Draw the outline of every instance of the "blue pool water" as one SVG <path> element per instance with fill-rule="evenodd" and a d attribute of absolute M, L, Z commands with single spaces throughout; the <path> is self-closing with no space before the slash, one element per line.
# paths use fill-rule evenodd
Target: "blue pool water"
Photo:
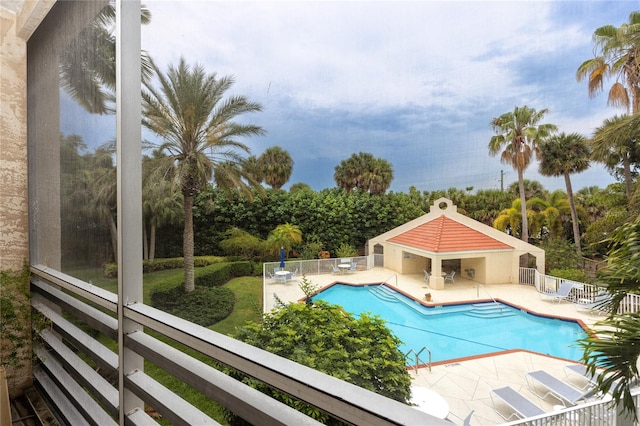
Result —
<path fill-rule="evenodd" d="M 387 325 L 402 342 L 400 349 L 404 354 L 412 349 L 417 352 L 426 345 L 432 353 L 432 361 L 436 362 L 509 350 L 520 349 L 572 360 L 579 361 L 584 352 L 576 344 L 577 340 L 587 337 L 586 333 L 577 322 L 534 315 L 504 304 L 485 303 L 452 305 L 439 307 L 426 307 L 386 286 L 375 285 L 365 286 L 353 286 L 336 284 L 314 296 L 314 300 L 320 299 L 342 306 L 345 311 L 357 315 L 365 312 L 379 316 L 386 321 Z"/>

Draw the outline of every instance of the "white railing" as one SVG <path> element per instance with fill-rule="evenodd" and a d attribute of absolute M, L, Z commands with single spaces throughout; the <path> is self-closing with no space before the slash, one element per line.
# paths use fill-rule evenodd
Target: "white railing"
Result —
<path fill-rule="evenodd" d="M 315 420 L 237 380 L 224 374 L 211 365 L 224 365 L 327 413 L 331 417 L 350 424 L 392 425 L 409 424 L 427 424 L 444 425 L 448 423 L 399 402 L 390 399 L 166 313 L 137 301 L 125 304 L 122 314 L 125 321 L 139 323 L 140 329 L 127 333 L 122 343 L 125 347 L 250 423 L 264 425 L 303 425 L 318 424 Z M 32 266 L 32 306 L 50 325 L 40 332 L 41 345 L 34 350 L 40 362 L 34 369 L 34 380 L 64 416 L 67 424 L 134 425 L 157 424 L 143 409 L 146 404 L 172 424 L 201 425 L 218 424 L 201 410 L 142 370 L 125 371 L 123 384 L 112 384 L 119 367 L 118 354 L 105 345 L 116 345 L 120 326 L 116 317 L 117 295 L 43 266 Z M 142 401 L 138 408 L 121 414 L 118 403 L 119 385 Z M 149 330 L 179 344 L 170 345 L 151 335 Z M 183 347 L 202 355 L 197 359 L 187 353 Z"/>
<path fill-rule="evenodd" d="M 565 426 L 587 425 L 592 426 L 628 426 L 638 424 L 625 413 L 615 408 L 610 396 L 608 396 L 599 400 L 591 401 L 561 410 L 556 412 L 505 423 L 504 425 L 513 426 L 519 425 L 538 426 L 546 426 L 550 425 Z M 636 408 L 640 403 L 640 390 L 633 390 L 632 395 Z"/>
<path fill-rule="evenodd" d="M 602 290 L 603 286 L 578 282 L 540 273 L 536 269 L 530 268 L 520 268 L 520 284 L 535 286 L 538 293 L 547 293 L 556 291 L 564 281 L 572 281 L 574 286 L 569 295 L 568 300 L 575 302 L 582 299 L 594 300 L 595 296 Z M 640 295 L 634 294 L 627 294 L 624 299 L 620 302 L 618 313 L 635 313 L 640 312 Z"/>
<path fill-rule="evenodd" d="M 284 261 L 284 269 L 291 272 L 297 272 L 297 276 L 306 275 L 314 275 L 331 274 L 338 265 L 342 263 L 342 258 L 330 258 L 328 259 L 317 259 L 305 260 L 289 259 Z M 356 270 L 367 270 L 373 268 L 373 259 L 369 256 L 357 256 L 349 258 L 351 263 L 356 263 Z M 267 272 L 273 273 L 277 268 L 281 268 L 281 262 L 265 262 L 263 267 L 264 275 L 267 276 Z"/>

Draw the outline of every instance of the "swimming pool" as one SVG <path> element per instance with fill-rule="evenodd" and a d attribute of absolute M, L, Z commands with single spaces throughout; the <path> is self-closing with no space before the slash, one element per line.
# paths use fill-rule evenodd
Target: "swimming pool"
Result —
<path fill-rule="evenodd" d="M 367 312 L 383 318 L 388 326 L 403 343 L 399 349 L 404 353 L 413 350 L 417 352 L 427 345 L 432 354 L 432 363 L 511 350 L 525 350 L 576 361 L 581 359 L 583 351 L 575 342 L 588 336 L 584 329 L 575 321 L 538 316 L 502 303 L 471 303 L 432 307 L 426 307 L 385 285 L 356 286 L 341 284 L 335 284 L 314 296 L 314 301 L 319 299 L 343 306 L 345 311 L 355 315 Z"/>

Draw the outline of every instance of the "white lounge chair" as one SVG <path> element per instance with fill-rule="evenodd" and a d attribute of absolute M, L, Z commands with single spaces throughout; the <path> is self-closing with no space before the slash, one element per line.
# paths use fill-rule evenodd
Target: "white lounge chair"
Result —
<path fill-rule="evenodd" d="M 555 377 L 543 370 L 539 370 L 526 373 L 526 379 L 529 386 L 533 393 L 540 398 L 543 399 L 550 395 L 562 403 L 565 407 L 574 405 L 579 401 L 594 395 L 594 391 L 590 389 L 584 392 L 575 388 Z M 543 386 L 545 393 L 538 393 L 536 389 Z"/>
<path fill-rule="evenodd" d="M 527 418 L 545 414 L 544 410 L 512 388 L 508 386 L 505 387 L 491 390 L 490 395 L 494 409 L 500 416 L 507 421 L 509 421 L 513 418 Z M 508 416 L 497 408 L 494 397 L 500 400 L 502 404 L 508 406 L 511 410 L 511 414 Z"/>
<path fill-rule="evenodd" d="M 593 299 L 578 299 L 575 304 L 577 310 L 583 310 L 593 314 L 598 314 L 607 313 L 607 305 L 611 300 L 611 295 L 605 292 L 597 294 Z"/>
<path fill-rule="evenodd" d="M 444 282 L 446 282 L 448 280 L 455 284 L 454 278 L 456 271 L 452 271 L 448 274 L 444 276 Z"/>
<path fill-rule="evenodd" d="M 559 303 L 559 302 L 568 298 L 570 293 L 574 286 L 574 283 L 569 281 L 563 281 L 557 291 L 553 292 L 545 293 L 540 293 L 541 297 L 549 297 L 554 301 Z"/>
<path fill-rule="evenodd" d="M 592 376 L 587 373 L 587 367 L 582 364 L 569 364 L 564 367 L 565 376 L 570 383 L 575 387 L 583 391 L 596 385 L 599 374 L 596 370 L 596 374 Z M 577 375 L 583 383 L 581 385 L 575 383 L 575 380 L 571 380 L 571 377 L 576 377 Z"/>

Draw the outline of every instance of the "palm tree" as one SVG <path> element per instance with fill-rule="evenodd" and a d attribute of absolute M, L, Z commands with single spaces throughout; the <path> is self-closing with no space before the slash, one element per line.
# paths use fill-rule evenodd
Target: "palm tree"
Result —
<path fill-rule="evenodd" d="M 608 170 L 617 175 L 616 167 L 621 163 L 626 195 L 630 199 L 632 188 L 633 178 L 631 168 L 632 159 L 636 158 L 638 154 L 638 149 L 636 143 L 640 136 L 640 115 L 631 115 L 615 116 L 611 119 L 606 119 L 601 126 L 596 129 L 590 142 L 592 151 L 592 159 L 596 161 L 604 163 Z"/>
<path fill-rule="evenodd" d="M 66 47 L 61 56 L 60 65 L 60 77 L 61 85 L 71 97 L 77 101 L 84 109 L 93 114 L 106 114 L 114 112 L 116 78 L 115 59 L 116 41 L 111 29 L 115 27 L 115 8 L 113 2 L 109 2 L 94 19 L 91 24 L 82 30 Z M 143 80 L 150 78 L 150 59 L 145 51 L 141 53 L 141 59 Z M 148 24 L 151 19 L 151 13 L 143 6 L 141 10 L 141 24 Z"/>
<path fill-rule="evenodd" d="M 551 124 L 539 124 L 549 110 L 543 109 L 537 112 L 534 108 L 525 107 L 515 107 L 514 112 L 509 112 L 493 119 L 491 125 L 496 134 L 489 141 L 489 153 L 493 156 L 501 153 L 501 162 L 512 165 L 518 174 L 519 191 L 521 202 L 522 228 L 521 239 L 528 242 L 528 223 L 526 215 L 526 198 L 525 194 L 523 172 L 528 167 L 534 156 L 538 151 L 538 143 L 552 132 L 556 130 L 556 126 Z"/>
<path fill-rule="evenodd" d="M 268 148 L 259 158 L 258 161 L 259 167 L 265 182 L 274 189 L 278 190 L 288 181 L 292 173 L 294 162 L 289 153 L 285 150 L 278 146 Z"/>
<path fill-rule="evenodd" d="M 288 256 L 294 244 L 299 244 L 302 240 L 302 232 L 298 226 L 286 223 L 277 226 L 270 234 L 267 239 L 267 246 L 272 253 L 277 253 L 281 246 L 283 247 Z"/>
<path fill-rule="evenodd" d="M 217 78 L 216 74 L 207 74 L 201 65 L 189 66 L 182 57 L 177 67 L 170 65 L 165 76 L 151 60 L 151 66 L 161 86 L 157 89 L 149 82 L 145 82 L 142 94 L 144 112 L 143 125 L 164 139 L 160 149 L 166 153 L 165 169 L 174 168 L 175 180 L 184 198 L 184 222 L 183 244 L 185 271 L 185 292 L 194 291 L 194 257 L 193 201 L 212 177 L 220 189 L 239 188 L 251 196 L 250 187 L 256 185 L 255 181 L 243 171 L 241 165 L 244 160 L 242 153 L 249 153 L 249 148 L 237 139 L 241 137 L 265 134 L 259 126 L 235 123 L 234 118 L 241 114 L 261 111 L 261 106 L 241 96 L 234 96 L 224 99 L 225 92 L 234 84 L 233 77 Z"/>
<path fill-rule="evenodd" d="M 615 78 L 615 82 L 609 90 L 608 103 L 613 106 L 624 107 L 632 114 L 639 111 L 640 101 L 640 11 L 635 11 L 629 14 L 629 22 L 618 27 L 607 25 L 598 28 L 594 31 L 593 38 L 595 57 L 584 61 L 577 70 L 576 77 L 579 82 L 588 78 L 588 92 L 590 97 L 594 97 L 603 90 L 604 80 L 609 77 Z"/>
<path fill-rule="evenodd" d="M 568 200 L 570 205 L 573 233 L 576 249 L 580 254 L 581 250 L 581 241 L 578 218 L 571 182 L 570 174 L 575 173 L 579 173 L 585 170 L 589 167 L 589 159 L 590 153 L 585 137 L 577 133 L 565 134 L 564 132 L 558 135 L 552 135 L 539 146 L 540 154 L 540 160 L 539 171 L 542 175 L 549 176 L 564 176 Z"/>
<path fill-rule="evenodd" d="M 350 192 L 355 189 L 359 191 L 366 192 L 373 194 L 384 194 L 389 187 L 393 179 L 393 169 L 390 163 L 383 159 L 374 157 L 372 154 L 360 152 L 351 156 L 347 160 L 343 160 L 335 169 L 334 178 L 338 187 Z"/>

